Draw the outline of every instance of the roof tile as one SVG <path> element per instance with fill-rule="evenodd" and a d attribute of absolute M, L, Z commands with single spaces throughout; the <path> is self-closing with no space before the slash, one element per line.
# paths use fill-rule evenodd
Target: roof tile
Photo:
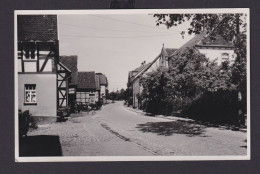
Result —
<path fill-rule="evenodd" d="M 17 16 L 18 32 L 18 41 L 51 41 L 58 40 L 57 21 L 57 15 L 19 15 Z"/>
<path fill-rule="evenodd" d="M 78 72 L 78 79 L 77 88 L 82 89 L 89 89 L 96 90 L 96 87 L 95 72 L 93 71 L 89 72 Z"/>
<path fill-rule="evenodd" d="M 59 57 L 59 61 L 63 64 L 69 69 L 71 70 L 71 77 L 72 75 L 71 83 L 69 84 L 73 85 L 76 85 L 77 83 L 78 74 L 77 61 L 78 59 L 76 55 L 72 55 L 74 56 L 61 56 Z"/>

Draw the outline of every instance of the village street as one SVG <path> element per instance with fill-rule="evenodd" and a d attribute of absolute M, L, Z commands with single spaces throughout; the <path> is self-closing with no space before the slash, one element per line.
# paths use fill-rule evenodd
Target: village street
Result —
<path fill-rule="evenodd" d="M 66 122 L 42 125 L 36 130 L 31 130 L 28 134 L 28 138 L 35 137 L 52 137 L 57 136 L 59 139 L 61 151 L 58 155 L 69 156 L 139 156 L 162 155 L 246 155 L 246 132 L 228 130 L 224 127 L 215 128 L 203 125 L 195 124 L 186 119 L 179 119 L 175 117 L 152 116 L 146 115 L 131 108 L 125 106 L 120 102 L 113 103 L 103 106 L 101 110 L 96 111 L 92 111 L 88 113 L 84 112 L 80 114 L 75 114 Z M 50 149 L 55 144 L 49 139 L 47 144 L 41 143 L 42 147 L 46 146 Z M 40 153 L 41 147 L 37 147 L 37 153 Z"/>

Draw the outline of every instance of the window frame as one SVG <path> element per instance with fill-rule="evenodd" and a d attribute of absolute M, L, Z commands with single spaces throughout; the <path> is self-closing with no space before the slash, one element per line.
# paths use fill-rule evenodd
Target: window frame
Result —
<path fill-rule="evenodd" d="M 229 61 L 230 60 L 229 56 L 230 57 L 229 53 L 221 53 L 221 61 Z"/>
<path fill-rule="evenodd" d="M 37 105 L 37 95 L 36 88 L 36 84 L 25 84 L 24 87 L 24 104 L 27 105 Z M 29 101 L 25 100 L 27 99 L 27 92 L 29 92 Z M 35 100 L 34 102 L 33 100 L 32 95 L 34 92 Z"/>
<path fill-rule="evenodd" d="M 23 60 L 28 61 L 37 61 L 37 59 L 38 59 L 36 50 L 32 50 L 28 49 L 30 50 L 23 50 Z"/>

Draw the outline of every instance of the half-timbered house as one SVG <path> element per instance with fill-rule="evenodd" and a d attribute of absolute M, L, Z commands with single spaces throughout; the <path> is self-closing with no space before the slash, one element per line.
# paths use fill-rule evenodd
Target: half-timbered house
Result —
<path fill-rule="evenodd" d="M 18 34 L 18 61 L 18 104 L 20 110 L 29 110 L 33 116 L 57 116 L 57 109 L 68 106 L 68 82 L 71 72 L 68 68 L 59 61 L 59 46 L 57 26 L 57 15 L 18 15 L 17 18 L 18 26 L 17 30 Z"/>
<path fill-rule="evenodd" d="M 76 91 L 78 79 L 78 66 L 77 68 L 78 57 L 76 55 L 73 55 L 69 56 L 60 56 L 59 61 L 67 67 L 71 72 L 71 78 L 69 80 L 68 89 L 69 87 L 68 96 L 68 102 L 69 106 L 73 106 L 76 102 Z"/>
<path fill-rule="evenodd" d="M 100 73 L 96 73 L 96 77 L 98 78 L 97 80 L 100 86 L 100 100 L 102 100 L 102 102 L 106 100 L 107 94 L 108 88 L 107 90 L 108 86 L 108 82 L 107 78 L 104 74 Z"/>
<path fill-rule="evenodd" d="M 79 104 L 96 104 L 99 98 L 99 93 L 97 90 L 96 79 L 94 70 L 90 72 L 78 72 L 78 79 L 76 93 L 76 102 Z"/>

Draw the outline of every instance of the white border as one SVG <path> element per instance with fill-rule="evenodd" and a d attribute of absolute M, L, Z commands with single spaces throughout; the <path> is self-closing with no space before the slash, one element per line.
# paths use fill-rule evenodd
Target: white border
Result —
<path fill-rule="evenodd" d="M 15 54 L 14 58 L 15 66 L 14 74 L 15 86 L 15 98 L 15 139 L 15 161 L 18 162 L 70 162 L 87 161 L 91 162 L 106 161 L 196 161 L 219 160 L 251 160 L 251 131 L 250 92 L 250 31 L 249 8 L 213 8 L 211 9 L 164 9 L 166 10 L 158 9 L 142 9 L 120 10 L 15 10 L 14 15 L 14 39 L 15 37 L 14 46 Z M 83 156 L 85 157 L 80 156 L 70 157 L 72 156 L 54 157 L 19 157 L 18 132 L 18 87 L 17 54 L 17 15 L 36 14 L 34 15 L 41 14 L 70 15 L 89 14 L 154 14 L 157 13 L 173 14 L 182 13 L 243 13 L 247 14 L 247 21 L 248 25 L 247 34 L 247 155 L 243 156 Z"/>

